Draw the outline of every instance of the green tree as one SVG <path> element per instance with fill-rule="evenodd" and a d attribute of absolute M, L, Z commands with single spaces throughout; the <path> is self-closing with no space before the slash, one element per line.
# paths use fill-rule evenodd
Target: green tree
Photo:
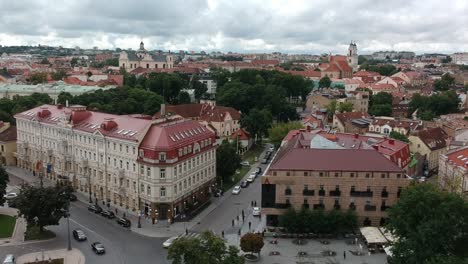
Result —
<path fill-rule="evenodd" d="M 59 104 L 66 105 L 66 102 L 72 103 L 73 97 L 69 92 L 60 92 L 60 93 L 57 98 L 57 103 Z"/>
<path fill-rule="evenodd" d="M 89 70 L 86 74 L 88 77 L 89 78 L 94 74 L 90 71 Z"/>
<path fill-rule="evenodd" d="M 47 58 L 43 58 L 40 63 L 41 64 L 50 64 L 49 60 Z"/>
<path fill-rule="evenodd" d="M 70 62 L 71 66 L 74 67 L 78 65 L 78 58 L 74 57 L 73 57 Z"/>
<path fill-rule="evenodd" d="M 391 116 L 392 112 L 392 106 L 387 104 L 373 104 L 369 110 L 369 114 L 373 115 L 374 116 Z"/>
<path fill-rule="evenodd" d="M 9 181 L 9 176 L 2 165 L 0 165 L 0 205 L 2 205 L 5 203 L 5 199 L 4 196 L 6 193 L 6 188 Z"/>
<path fill-rule="evenodd" d="M 197 101 L 206 93 L 208 89 L 206 85 L 207 84 L 201 83 L 199 77 L 195 75 L 196 76 L 192 77 L 191 84 L 191 89 L 195 90 L 194 91 L 194 96 Z"/>
<path fill-rule="evenodd" d="M 199 238 L 192 238 L 182 237 L 175 240 L 169 248 L 167 258 L 174 264 L 243 264 L 245 261 L 243 257 L 238 255 L 239 251 L 236 247 L 232 246 L 227 247 L 225 242 L 223 239 L 216 236 L 210 232 L 203 232 Z"/>
<path fill-rule="evenodd" d="M 69 206 L 69 202 L 65 190 L 61 187 L 37 187 L 25 185 L 21 188 L 21 192 L 15 200 L 17 208 L 19 209 L 21 215 L 23 215 L 29 225 L 37 225 L 41 231 L 43 231 L 43 227 L 49 225 L 58 225 L 61 218 L 64 217 Z"/>
<path fill-rule="evenodd" d="M 372 95 L 371 100 L 373 105 L 383 105 L 385 104 L 392 105 L 393 101 L 393 97 L 392 94 L 385 92 L 381 92 L 374 95 Z"/>
<path fill-rule="evenodd" d="M 268 129 L 271 125 L 272 121 L 272 116 L 270 111 L 266 109 L 259 110 L 255 108 L 250 111 L 248 115 L 243 115 L 241 118 L 241 122 L 242 126 L 246 127 L 246 128 L 251 135 L 254 135 L 257 140 L 261 140 L 262 137 L 267 134 Z"/>
<path fill-rule="evenodd" d="M 35 85 L 41 83 L 45 83 L 47 80 L 47 73 L 39 72 L 37 73 L 33 73 L 30 78 L 30 82 Z"/>
<path fill-rule="evenodd" d="M 395 139 L 399 140 L 403 142 L 409 143 L 409 138 L 404 135 L 398 132 L 394 131 L 392 131 L 391 133 L 390 131 L 389 137 Z"/>
<path fill-rule="evenodd" d="M 191 103 L 190 95 L 185 91 L 181 91 L 179 94 L 178 99 L 178 104 L 187 104 Z"/>
<path fill-rule="evenodd" d="M 393 256 L 390 263 L 398 264 L 400 263 L 411 264 L 430 263 L 435 258 L 445 258 L 450 257 L 467 258 L 466 244 L 468 240 L 468 203 L 460 195 L 439 190 L 431 184 L 414 184 L 403 191 L 400 198 L 397 203 L 388 210 L 389 219 L 387 226 L 394 235 L 399 238 L 394 244 L 392 248 Z"/>
<path fill-rule="evenodd" d="M 327 88 L 331 86 L 331 79 L 327 76 L 324 77 L 319 80 L 319 88 Z"/>
<path fill-rule="evenodd" d="M 434 82 L 434 90 L 437 91 L 446 91 L 448 90 L 455 85 L 455 78 L 453 77 L 448 73 L 442 75 L 441 79 Z"/>
<path fill-rule="evenodd" d="M 62 80 L 65 76 L 66 78 L 66 72 L 62 70 L 58 70 L 60 71 L 57 71 L 51 74 L 52 79 L 57 80 L 55 81 Z"/>
<path fill-rule="evenodd" d="M 291 130 L 303 128 L 304 127 L 302 123 L 301 122 L 293 121 L 294 122 L 281 123 L 283 122 L 277 123 L 272 125 L 272 127 L 268 129 L 268 135 L 271 143 L 272 143 L 277 147 L 279 146 L 284 138 Z"/>
<path fill-rule="evenodd" d="M 216 172 L 217 174 L 223 182 L 229 182 L 231 177 L 240 166 L 241 159 L 236 149 L 235 143 L 231 143 L 225 139 L 216 151 Z"/>
<path fill-rule="evenodd" d="M 329 104 L 326 106 L 327 114 L 327 115 L 329 119 L 332 118 L 335 113 L 336 113 L 337 109 L 337 101 L 335 100 L 331 100 Z"/>
<path fill-rule="evenodd" d="M 240 247 L 244 252 L 248 252 L 260 254 L 261 249 L 263 248 L 264 244 L 263 238 L 261 234 L 247 233 L 241 237 L 240 242 Z"/>
<path fill-rule="evenodd" d="M 345 103 L 340 103 L 338 106 L 338 111 L 342 113 L 345 112 L 353 112 L 351 111 L 355 108 L 354 107 L 353 103 L 349 102 L 343 102 Z"/>

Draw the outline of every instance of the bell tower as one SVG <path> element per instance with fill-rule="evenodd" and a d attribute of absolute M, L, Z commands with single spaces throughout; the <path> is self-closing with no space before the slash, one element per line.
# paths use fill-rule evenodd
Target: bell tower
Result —
<path fill-rule="evenodd" d="M 349 45 L 347 57 L 348 63 L 353 69 L 354 72 L 358 70 L 358 61 L 357 46 L 355 42 L 351 41 L 350 45 Z"/>
<path fill-rule="evenodd" d="M 144 51 L 145 49 L 144 48 L 144 44 L 142 40 L 140 43 L 140 48 L 139 49 L 140 51 Z"/>

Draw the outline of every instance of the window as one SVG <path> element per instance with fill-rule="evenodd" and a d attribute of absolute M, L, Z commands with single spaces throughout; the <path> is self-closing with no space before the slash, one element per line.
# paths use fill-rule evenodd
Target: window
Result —
<path fill-rule="evenodd" d="M 160 177 L 161 179 L 165 179 L 166 177 L 166 170 L 164 169 L 160 169 Z"/>
<path fill-rule="evenodd" d="M 335 173 L 335 177 L 339 177 L 339 173 Z"/>
<path fill-rule="evenodd" d="M 323 172 L 320 172 L 319 175 L 321 178 L 323 176 Z"/>
<path fill-rule="evenodd" d="M 137 164 L 133 163 L 133 172 L 137 171 L 136 170 L 136 165 Z"/>
<path fill-rule="evenodd" d="M 350 173 L 350 177 L 354 177 L 354 173 Z"/>
<path fill-rule="evenodd" d="M 113 149 L 116 150 L 116 143 L 113 143 Z"/>
<path fill-rule="evenodd" d="M 151 175 L 151 168 L 149 167 L 147 167 L 147 176 L 150 177 Z"/>
<path fill-rule="evenodd" d="M 129 153 L 129 148 L 130 147 L 126 146 L 126 153 Z"/>
<path fill-rule="evenodd" d="M 123 168 L 123 161 L 121 159 L 119 163 L 120 163 L 120 168 Z"/>
<path fill-rule="evenodd" d="M 366 173 L 366 178 L 369 178 L 370 176 L 370 174 L 368 173 Z"/>
<path fill-rule="evenodd" d="M 129 170 L 129 162 L 126 162 L 126 169 Z"/>
<path fill-rule="evenodd" d="M 166 195 L 166 188 L 165 187 L 161 187 L 160 190 L 160 195 L 161 197 L 165 197 Z"/>
<path fill-rule="evenodd" d="M 383 172 L 381 175 L 381 178 L 385 178 L 385 174 Z"/>
<path fill-rule="evenodd" d="M 139 155 L 140 157 L 144 157 L 144 150 L 139 150 Z"/>
<path fill-rule="evenodd" d="M 161 152 L 160 154 L 159 152 L 159 160 L 161 161 L 165 161 L 166 159 L 166 153 L 165 152 Z"/>
<path fill-rule="evenodd" d="M 290 172 L 288 172 L 290 171 L 286 172 L 286 176 L 290 176 Z"/>
<path fill-rule="evenodd" d="M 140 174 L 143 175 L 144 173 L 144 167 L 142 164 L 140 167 Z"/>
<path fill-rule="evenodd" d="M 304 176 L 308 176 L 308 173 L 306 172 L 304 172 Z"/>
<path fill-rule="evenodd" d="M 147 186 L 147 195 L 151 195 L 151 187 L 149 186 Z"/>
<path fill-rule="evenodd" d="M 401 178 L 401 174 L 397 174 L 397 178 Z"/>
<path fill-rule="evenodd" d="M 174 185 L 174 193 L 176 196 L 177 192 L 177 185 Z"/>
<path fill-rule="evenodd" d="M 275 171 L 273 171 L 273 176 L 277 176 L 277 172 Z"/>

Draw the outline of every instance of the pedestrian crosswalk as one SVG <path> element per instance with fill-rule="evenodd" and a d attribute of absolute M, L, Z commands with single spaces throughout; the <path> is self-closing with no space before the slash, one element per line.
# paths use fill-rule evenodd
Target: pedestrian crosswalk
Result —
<path fill-rule="evenodd" d="M 188 233 L 184 233 L 179 237 L 181 238 L 185 237 L 186 238 L 199 238 L 200 236 L 200 234 L 199 233 L 189 232 Z"/>

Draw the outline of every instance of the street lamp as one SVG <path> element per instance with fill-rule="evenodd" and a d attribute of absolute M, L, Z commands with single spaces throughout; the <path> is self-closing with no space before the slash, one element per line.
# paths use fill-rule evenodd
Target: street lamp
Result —
<path fill-rule="evenodd" d="M 68 245 L 67 250 L 70 251 L 72 250 L 71 242 L 70 233 L 70 224 L 69 222 L 70 214 L 68 209 L 66 213 L 67 219 L 67 223 L 68 239 Z"/>

